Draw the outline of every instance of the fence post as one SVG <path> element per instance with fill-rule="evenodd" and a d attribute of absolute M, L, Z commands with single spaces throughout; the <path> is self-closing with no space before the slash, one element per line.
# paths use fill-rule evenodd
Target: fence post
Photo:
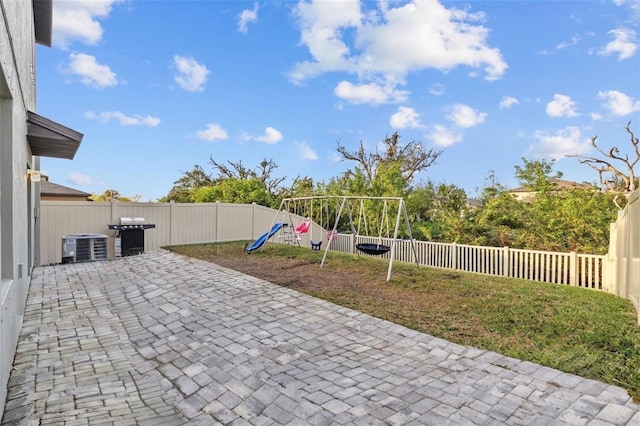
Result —
<path fill-rule="evenodd" d="M 509 248 L 508 246 L 504 246 L 502 250 L 502 276 L 511 276 L 511 266 L 509 260 Z"/>
<path fill-rule="evenodd" d="M 255 239 L 256 237 L 256 231 L 255 233 L 256 225 L 256 202 L 252 202 L 252 224 L 251 235 L 251 239 Z"/>
<path fill-rule="evenodd" d="M 578 260 L 577 253 L 573 251 L 569 253 L 569 285 L 574 286 L 578 286 Z"/>
<path fill-rule="evenodd" d="M 215 225 L 215 242 L 219 242 L 219 216 L 220 214 L 219 209 L 219 205 L 220 201 L 216 200 L 215 205 L 215 216 L 216 220 Z"/>
<path fill-rule="evenodd" d="M 117 224 L 121 222 L 119 222 L 118 208 L 118 204 L 117 200 L 113 199 L 111 201 L 111 223 Z"/>
<path fill-rule="evenodd" d="M 175 215 L 174 209 L 175 205 L 175 201 L 174 200 L 170 200 L 169 217 L 169 245 L 173 246 L 174 244 L 174 231 L 177 227 L 174 225 Z"/>
<path fill-rule="evenodd" d="M 351 233 L 353 234 L 350 234 L 349 242 L 350 246 L 350 253 L 354 254 L 355 252 L 356 254 L 355 245 L 355 234 Z"/>
<path fill-rule="evenodd" d="M 457 270 L 458 263 L 457 260 L 457 245 L 454 241 L 450 246 L 451 248 L 451 269 Z"/>

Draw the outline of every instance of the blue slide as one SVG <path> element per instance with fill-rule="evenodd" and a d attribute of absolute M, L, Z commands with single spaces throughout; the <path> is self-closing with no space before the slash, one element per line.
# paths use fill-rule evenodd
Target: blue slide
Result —
<path fill-rule="evenodd" d="M 276 233 L 283 227 L 283 223 L 275 223 L 269 232 L 262 235 L 254 242 L 246 248 L 247 255 L 253 251 L 259 248 L 270 238 Z"/>

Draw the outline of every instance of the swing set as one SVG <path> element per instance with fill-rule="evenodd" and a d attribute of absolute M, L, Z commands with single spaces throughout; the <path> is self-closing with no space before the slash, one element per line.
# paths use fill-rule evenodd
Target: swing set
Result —
<path fill-rule="evenodd" d="M 284 243 L 300 245 L 303 235 L 309 234 L 309 242 L 313 250 L 319 250 L 323 242 L 323 234 L 326 234 L 326 243 L 320 267 L 324 266 L 330 248 L 337 243 L 340 234 L 350 234 L 366 241 L 355 244 L 357 250 L 367 255 L 378 256 L 389 253 L 389 264 L 386 281 L 390 280 L 396 248 L 402 218 L 404 218 L 405 230 L 410 241 L 413 257 L 418 267 L 418 262 L 416 248 L 406 210 L 406 206 L 402 197 L 337 196 L 309 196 L 283 199 L 271 227 L 272 230 L 280 224 L 280 238 Z M 397 211 L 393 228 L 390 217 L 391 207 L 397 204 Z M 383 244 L 383 239 L 392 241 L 390 245 Z M 279 215 L 282 215 L 282 221 L 278 222 Z"/>

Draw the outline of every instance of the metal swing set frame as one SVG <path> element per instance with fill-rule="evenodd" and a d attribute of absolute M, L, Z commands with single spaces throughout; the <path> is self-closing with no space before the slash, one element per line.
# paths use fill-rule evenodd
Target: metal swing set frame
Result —
<path fill-rule="evenodd" d="M 344 212 L 348 210 L 349 225 L 354 234 L 359 235 L 360 223 L 359 217 L 358 229 L 354 228 L 351 202 L 358 202 L 360 206 L 360 216 L 364 216 L 364 200 L 375 200 L 383 202 L 383 210 L 380 217 L 382 222 L 388 214 L 388 203 L 398 203 L 398 208 L 396 218 L 392 243 L 390 247 L 382 244 L 382 224 L 379 225 L 378 244 L 364 243 L 355 245 L 358 250 L 369 255 L 381 255 L 389 252 L 389 263 L 386 282 L 390 281 L 396 250 L 396 246 L 399 241 L 398 236 L 401 219 L 404 219 L 410 241 L 412 253 L 417 267 L 419 267 L 415 242 L 413 238 L 404 200 L 402 197 L 343 196 L 308 196 L 306 197 L 294 197 L 282 199 L 280 206 L 272 223 L 272 228 L 276 223 L 279 215 L 286 213 L 291 214 L 290 209 L 302 203 L 311 205 L 312 210 L 314 201 L 320 201 L 320 217 L 322 217 L 322 203 L 328 203 L 334 201 L 339 204 L 332 230 L 327 230 L 327 241 L 320 267 L 324 266 L 331 245 L 338 233 L 338 226 Z M 365 232 L 369 233 L 365 215 Z M 312 213 L 303 217 L 310 218 Z M 327 216 L 327 224 L 329 219 Z"/>

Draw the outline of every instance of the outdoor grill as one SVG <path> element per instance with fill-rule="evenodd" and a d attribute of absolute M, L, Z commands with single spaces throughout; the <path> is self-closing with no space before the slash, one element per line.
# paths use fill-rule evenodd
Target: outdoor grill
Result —
<path fill-rule="evenodd" d="M 115 248 L 115 256 L 130 256 L 144 252 L 144 231 L 147 229 L 155 228 L 156 224 L 147 223 L 143 217 L 121 217 L 119 220 L 120 224 L 108 225 L 108 228 L 117 231 Z"/>

